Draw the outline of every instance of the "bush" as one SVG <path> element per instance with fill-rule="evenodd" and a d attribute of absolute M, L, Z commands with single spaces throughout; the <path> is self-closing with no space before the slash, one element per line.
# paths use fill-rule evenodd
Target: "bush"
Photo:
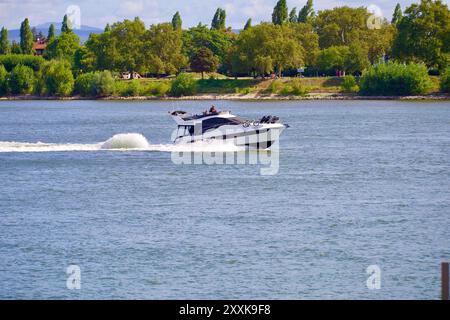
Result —
<path fill-rule="evenodd" d="M 129 97 L 132 96 L 139 96 L 144 93 L 145 89 L 139 80 L 133 80 L 129 81 L 125 80 L 120 80 L 115 82 L 115 94 L 119 96 Z"/>
<path fill-rule="evenodd" d="M 41 94 L 47 95 L 58 96 L 67 96 L 71 94 L 73 90 L 74 86 L 74 80 L 70 64 L 65 61 L 54 61 L 56 60 L 48 62 L 43 68 L 42 71 L 42 77 Z"/>
<path fill-rule="evenodd" d="M 95 96 L 96 95 L 94 85 L 95 73 L 91 72 L 89 73 L 82 74 L 77 77 L 75 81 L 75 93 L 85 97 L 91 96 Z"/>
<path fill-rule="evenodd" d="M 171 95 L 178 97 L 181 96 L 185 96 L 194 95 L 196 92 L 197 86 L 197 82 L 192 74 L 185 73 L 181 73 L 181 74 L 177 76 L 177 78 L 173 81 L 171 91 Z"/>
<path fill-rule="evenodd" d="M 125 96 L 139 96 L 142 90 L 140 83 L 138 80 L 130 80 L 132 81 L 128 82 L 127 90 L 125 92 Z"/>
<path fill-rule="evenodd" d="M 8 93 L 8 84 L 7 82 L 8 78 L 8 73 L 3 65 L 0 65 L 0 95 L 4 95 Z"/>
<path fill-rule="evenodd" d="M 279 94 L 285 96 L 292 95 L 293 87 L 290 85 L 284 85 L 281 89 L 280 91 L 279 89 Z"/>
<path fill-rule="evenodd" d="M 371 68 L 365 72 L 360 81 L 361 93 L 364 95 L 392 95 L 396 96 L 409 95 L 425 94 L 431 86 L 431 81 L 426 66 L 422 64 L 412 64 L 406 65 L 394 63 L 389 63 L 385 64 L 380 64 Z"/>
<path fill-rule="evenodd" d="M 440 87 L 442 92 L 450 93 L 450 66 L 444 73 L 441 78 Z"/>
<path fill-rule="evenodd" d="M 127 84 L 126 80 L 116 80 L 115 83 L 115 90 L 114 88 L 115 95 L 120 96 L 125 96 L 125 92 L 126 92 L 128 88 L 128 84 Z"/>
<path fill-rule="evenodd" d="M 359 91 L 359 87 L 357 83 L 356 78 L 352 75 L 348 75 L 344 77 L 343 80 L 341 87 L 343 92 L 350 93 L 355 93 Z"/>
<path fill-rule="evenodd" d="M 104 97 L 113 95 L 115 92 L 115 81 L 110 71 L 103 71 L 101 72 L 95 72 L 87 73 L 79 75 L 75 81 L 75 92 L 82 96 L 93 96 Z"/>
<path fill-rule="evenodd" d="M 291 87 L 292 87 L 292 91 L 291 94 L 294 95 L 299 96 L 303 96 L 308 94 L 308 89 L 302 84 L 300 80 L 297 79 L 293 81 Z"/>
<path fill-rule="evenodd" d="M 32 92 L 34 87 L 35 79 L 33 70 L 29 67 L 20 64 L 15 66 L 11 72 L 9 78 L 8 85 L 11 93 L 16 94 L 28 94 Z"/>
<path fill-rule="evenodd" d="M 95 73 L 93 81 L 93 91 L 96 96 L 103 97 L 113 95 L 115 90 L 115 81 L 110 71 L 104 71 L 96 73 Z"/>
<path fill-rule="evenodd" d="M 168 94 L 171 90 L 171 84 L 168 82 L 160 82 L 158 83 L 152 83 L 149 87 L 146 92 L 146 94 L 158 96 L 164 96 Z"/>
<path fill-rule="evenodd" d="M 281 82 L 282 81 L 275 80 L 273 81 L 272 81 L 268 89 L 268 92 L 274 94 L 276 94 L 282 89 L 283 85 Z"/>
<path fill-rule="evenodd" d="M 308 94 L 308 90 L 306 88 L 301 82 L 300 80 L 296 79 L 291 82 L 291 83 L 283 85 L 279 92 L 280 95 L 289 96 L 304 96 Z"/>
<path fill-rule="evenodd" d="M 239 94 L 247 95 L 253 92 L 254 90 L 255 92 L 255 88 L 248 87 L 242 88 L 237 87 L 236 89 L 235 87 L 234 93 Z"/>
<path fill-rule="evenodd" d="M 42 57 L 38 56 L 28 55 L 16 54 L 14 55 L 0 55 L 0 64 L 4 65 L 5 69 L 10 72 L 18 65 L 23 65 L 29 67 L 35 71 L 40 71 L 45 62 L 45 61 Z"/>

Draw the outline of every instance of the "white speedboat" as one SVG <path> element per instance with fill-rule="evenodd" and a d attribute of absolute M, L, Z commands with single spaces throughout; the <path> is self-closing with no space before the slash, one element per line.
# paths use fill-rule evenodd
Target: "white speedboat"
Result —
<path fill-rule="evenodd" d="M 178 126 L 176 133 L 173 137 L 174 143 L 191 143 L 199 141 L 206 141 L 217 140 L 228 141 L 232 140 L 235 145 L 255 149 L 268 149 L 278 140 L 283 130 L 289 127 L 281 123 L 279 118 L 274 116 L 263 116 L 260 120 L 254 121 L 244 120 L 228 112 L 216 112 L 216 110 L 197 115 L 190 115 L 183 111 L 175 111 L 170 114 Z"/>

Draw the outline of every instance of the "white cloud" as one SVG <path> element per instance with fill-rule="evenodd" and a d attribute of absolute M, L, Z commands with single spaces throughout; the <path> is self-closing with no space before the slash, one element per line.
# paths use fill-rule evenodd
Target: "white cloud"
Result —
<path fill-rule="evenodd" d="M 158 23 L 161 22 L 161 16 L 159 8 L 158 0 L 126 0 L 124 1 L 119 1 L 118 7 L 114 12 L 115 17 L 113 22 L 122 20 L 126 18 L 131 19 L 135 17 L 138 17 L 148 24 Z"/>
<path fill-rule="evenodd" d="M 261 18 L 264 16 L 270 16 L 273 9 L 274 4 L 270 4 L 270 0 L 269 2 L 264 0 L 250 0 L 245 2 L 245 3 L 242 7 L 242 12 L 249 17 L 254 18 Z"/>
<path fill-rule="evenodd" d="M 121 1 L 119 7 L 118 13 L 120 13 L 126 16 L 134 15 L 138 15 L 142 13 L 144 9 L 144 5 L 143 1 L 136 1 L 128 0 L 126 1 Z"/>

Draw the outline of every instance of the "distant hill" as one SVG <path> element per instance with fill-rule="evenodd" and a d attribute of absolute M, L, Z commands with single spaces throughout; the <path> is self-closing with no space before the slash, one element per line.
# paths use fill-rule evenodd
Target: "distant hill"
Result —
<path fill-rule="evenodd" d="M 82 25 L 80 29 L 74 29 L 74 33 L 79 36 L 82 43 L 86 42 L 86 41 L 91 33 L 102 33 L 104 29 Z M 49 27 L 52 23 L 48 21 L 48 23 L 41 24 L 34 27 L 38 32 L 42 32 L 47 37 Z M 16 42 L 20 41 L 20 29 L 14 29 L 9 31 L 9 40 L 11 41 L 15 40 Z M 60 34 L 61 27 L 62 23 L 54 23 L 56 34 Z"/>

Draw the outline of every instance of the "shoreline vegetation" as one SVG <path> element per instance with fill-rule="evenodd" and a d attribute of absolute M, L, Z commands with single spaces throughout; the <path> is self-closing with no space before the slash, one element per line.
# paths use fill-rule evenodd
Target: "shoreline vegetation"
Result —
<path fill-rule="evenodd" d="M 357 92 L 345 89 L 346 77 L 291 78 L 271 79 L 255 79 L 250 77 L 237 79 L 224 77 L 218 74 L 208 74 L 209 79 L 201 79 L 200 74 L 189 74 L 189 83 L 183 87 L 186 93 L 172 95 L 172 88 L 176 78 L 151 79 L 147 78 L 135 80 L 111 80 L 110 84 L 102 87 L 113 87 L 98 95 L 92 93 L 97 90 L 89 87 L 93 84 L 88 84 L 87 88 L 78 91 L 86 91 L 85 94 L 73 94 L 68 96 L 46 95 L 27 94 L 0 96 L 0 101 L 17 100 L 60 100 L 64 101 L 77 100 L 122 100 L 135 101 L 152 100 L 156 101 L 199 100 L 248 100 L 368 100 L 450 100 L 450 94 L 441 92 L 439 88 L 440 77 L 430 77 L 429 87 L 426 94 L 402 95 L 362 95 Z M 194 87 L 186 89 L 190 85 Z M 357 83 L 361 82 L 358 78 Z"/>
<path fill-rule="evenodd" d="M 96 97 L 92 97 L 72 96 L 68 97 L 48 96 L 38 96 L 32 95 L 18 96 L 0 97 L 0 101 L 51 101 L 80 101 L 84 100 L 101 101 L 191 101 L 218 100 L 241 101 L 309 101 L 332 100 L 381 100 L 392 101 L 396 100 L 401 101 L 450 101 L 450 95 L 446 94 L 421 95 L 413 96 L 367 96 L 353 95 L 342 93 L 320 93 L 316 94 L 311 94 L 304 96 L 284 96 L 278 95 L 240 94 L 199 94 L 191 96 L 174 97 L 168 96 L 163 97 L 153 96 L 134 96 L 130 97 L 120 96 Z"/>
<path fill-rule="evenodd" d="M 315 12 L 313 0 L 308 0 L 298 13 L 296 8 L 289 9 L 285 0 L 278 0 L 273 10 L 271 22 L 262 22 L 254 26 L 249 18 L 243 30 L 235 31 L 226 25 L 226 11 L 218 7 L 210 26 L 199 24 L 188 29 L 183 28 L 182 17 L 177 11 L 170 22 L 155 24 L 148 27 L 139 17 L 106 25 L 103 33 L 90 35 L 84 44 L 73 31 L 70 20 L 64 16 L 60 34 L 56 36 L 53 24 L 49 28 L 47 36 L 32 30 L 27 18 L 22 22 L 20 30 L 20 43 L 8 41 L 8 31 L 2 27 L 0 34 L 0 100 L 73 100 L 77 99 L 132 100 L 331 100 L 450 100 L 450 10 L 442 0 L 418 0 L 404 10 L 397 4 L 391 22 L 364 7 L 353 8 L 345 6 Z"/>

